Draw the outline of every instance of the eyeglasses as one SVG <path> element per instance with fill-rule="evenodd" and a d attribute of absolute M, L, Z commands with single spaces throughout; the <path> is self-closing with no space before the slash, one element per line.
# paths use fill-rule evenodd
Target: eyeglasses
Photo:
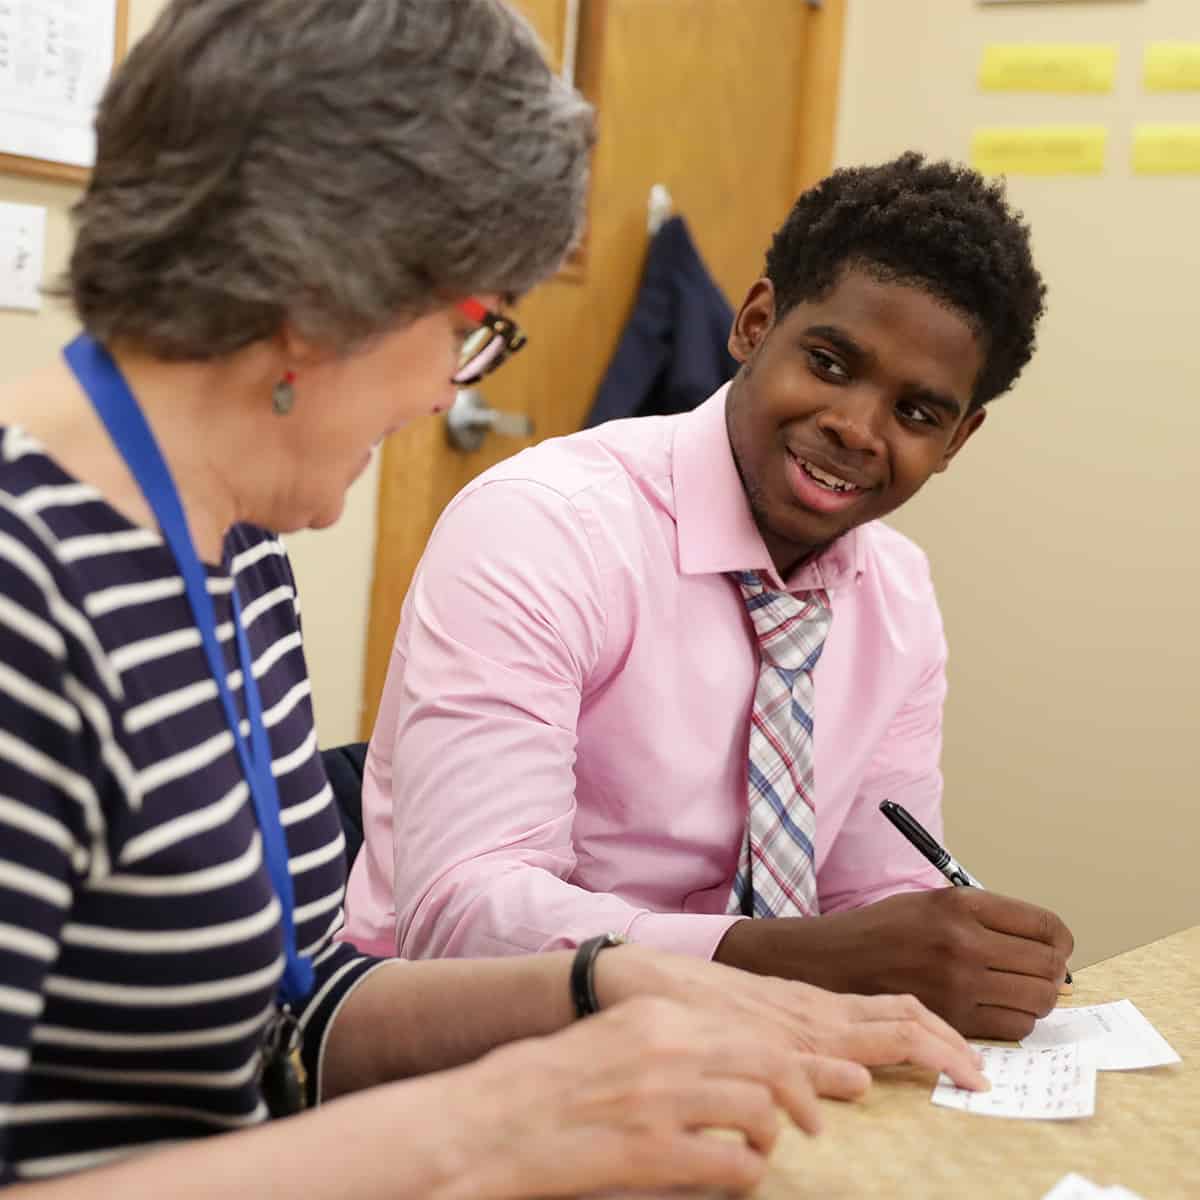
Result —
<path fill-rule="evenodd" d="M 500 366 L 508 356 L 520 350 L 526 343 L 526 335 L 511 319 L 488 310 L 481 302 L 472 297 L 457 303 L 458 310 L 480 326 L 466 337 L 460 350 L 457 369 L 450 379 L 453 384 L 463 386 L 473 384 Z"/>

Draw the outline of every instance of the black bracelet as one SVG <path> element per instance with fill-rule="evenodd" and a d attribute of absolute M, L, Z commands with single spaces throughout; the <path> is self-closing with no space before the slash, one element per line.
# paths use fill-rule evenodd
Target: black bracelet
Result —
<path fill-rule="evenodd" d="M 597 956 L 603 949 L 624 944 L 625 938 L 613 933 L 607 933 L 586 940 L 578 946 L 570 972 L 570 990 L 577 1016 L 581 1018 L 600 1012 L 594 986 L 594 967 Z"/>

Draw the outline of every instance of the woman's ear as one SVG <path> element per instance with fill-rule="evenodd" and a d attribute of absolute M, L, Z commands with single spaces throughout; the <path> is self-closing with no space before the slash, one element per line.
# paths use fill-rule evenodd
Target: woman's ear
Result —
<path fill-rule="evenodd" d="M 282 359 L 290 368 L 298 370 L 326 363 L 338 356 L 329 346 L 319 344 L 302 334 L 289 322 L 285 321 L 274 338 L 276 348 Z"/>

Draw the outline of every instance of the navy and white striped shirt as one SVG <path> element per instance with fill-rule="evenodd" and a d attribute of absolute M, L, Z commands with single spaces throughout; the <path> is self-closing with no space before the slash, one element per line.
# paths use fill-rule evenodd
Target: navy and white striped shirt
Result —
<path fill-rule="evenodd" d="M 89 486 L 70 478 L 21 429 L 0 432 L 0 1184 L 85 1168 L 144 1147 L 256 1124 L 267 1117 L 256 1084 L 257 1050 L 283 968 L 280 909 L 265 866 L 253 805 L 173 557 L 157 532 L 133 526 Z M 234 701 L 244 716 L 230 592 L 237 586 L 271 745 L 294 886 L 298 947 L 316 960 L 317 985 L 302 1015 L 310 1080 L 330 1017 L 352 986 L 377 962 L 331 940 L 339 922 L 346 866 L 340 825 L 318 751 L 293 578 L 280 542 L 260 529 L 239 525 L 226 540 L 226 569 L 207 569 Z"/>

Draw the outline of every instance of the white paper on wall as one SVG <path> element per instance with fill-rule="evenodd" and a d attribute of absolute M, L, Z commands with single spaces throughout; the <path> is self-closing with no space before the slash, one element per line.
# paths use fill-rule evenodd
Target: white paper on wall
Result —
<path fill-rule="evenodd" d="M 0 0 L 0 152 L 37 158 L 84 167 L 93 166 L 95 151 L 93 124 L 96 105 L 113 67 L 117 0 Z"/>
<path fill-rule="evenodd" d="M 40 311 L 44 253 L 46 211 L 45 207 L 0 202 L 0 307 Z"/>

